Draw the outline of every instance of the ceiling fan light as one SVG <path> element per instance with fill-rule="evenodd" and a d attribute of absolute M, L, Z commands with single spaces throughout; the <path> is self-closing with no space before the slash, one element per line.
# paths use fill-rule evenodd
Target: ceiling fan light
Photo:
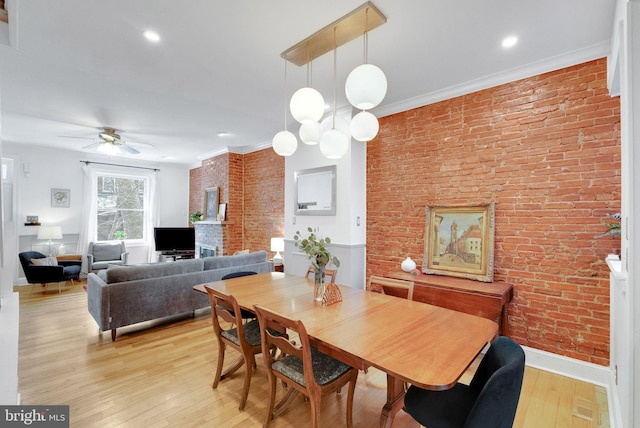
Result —
<path fill-rule="evenodd" d="M 290 101 L 290 111 L 295 120 L 303 124 L 310 122 L 318 122 L 324 112 L 325 105 L 323 97 L 315 88 L 305 87 L 297 90 L 293 95 Z"/>
<path fill-rule="evenodd" d="M 351 135 L 355 140 L 364 142 L 372 140 L 378 134 L 379 128 L 379 123 L 375 115 L 367 111 L 362 111 L 353 117 L 350 124 L 350 131 Z"/>
<path fill-rule="evenodd" d="M 274 150 L 278 155 L 283 156 L 289 156 L 295 153 L 298 144 L 296 136 L 289 131 L 285 130 L 277 133 L 274 137 L 272 141 L 272 146 Z"/>
<path fill-rule="evenodd" d="M 363 110 L 367 110 L 376 107 L 383 100 L 386 95 L 387 89 L 387 80 L 383 71 L 378 67 L 372 64 L 362 64 L 351 71 L 346 80 L 345 85 L 345 90 L 346 96 L 350 103 L 357 108 Z"/>
<path fill-rule="evenodd" d="M 324 133 L 320 140 L 319 146 L 320 150 L 325 157 L 329 159 L 340 159 L 347 153 L 349 146 L 349 136 L 334 128 Z"/>
<path fill-rule="evenodd" d="M 317 122 L 309 122 L 301 125 L 299 131 L 300 140 L 304 143 L 308 145 L 318 145 L 320 138 L 320 124 Z"/>
<path fill-rule="evenodd" d="M 109 156 L 120 154 L 121 154 L 121 152 L 120 148 L 116 145 L 112 143 L 104 142 L 105 143 L 100 143 L 97 149 L 97 151 L 105 154 Z"/>

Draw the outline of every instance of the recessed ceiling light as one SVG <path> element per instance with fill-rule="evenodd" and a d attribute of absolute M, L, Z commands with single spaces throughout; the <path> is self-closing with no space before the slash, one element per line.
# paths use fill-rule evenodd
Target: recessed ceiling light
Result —
<path fill-rule="evenodd" d="M 229 134 L 228 132 L 224 131 L 218 131 L 217 134 L 217 136 L 222 137 L 228 136 Z"/>
<path fill-rule="evenodd" d="M 148 30 L 143 33 L 143 34 L 146 39 L 152 42 L 158 42 L 160 41 L 160 37 L 159 34 L 154 31 Z"/>
<path fill-rule="evenodd" d="M 505 38 L 504 38 L 502 42 L 502 47 L 507 48 L 508 48 L 512 47 L 516 45 L 518 41 L 518 38 L 515 36 L 509 36 Z"/>

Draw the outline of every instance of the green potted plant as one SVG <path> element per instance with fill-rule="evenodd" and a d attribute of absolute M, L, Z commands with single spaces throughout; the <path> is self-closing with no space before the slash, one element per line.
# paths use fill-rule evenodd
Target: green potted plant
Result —
<path fill-rule="evenodd" d="M 315 300 L 321 301 L 324 293 L 324 283 L 325 269 L 328 264 L 333 264 L 336 268 L 340 266 L 339 259 L 331 254 L 328 250 L 326 246 L 332 242 L 329 237 L 318 238 L 317 231 L 308 226 L 307 230 L 310 234 L 304 239 L 298 230 L 294 236 L 295 246 L 307 254 L 314 269 L 314 285 L 315 283 L 314 296 Z"/>
<path fill-rule="evenodd" d="M 198 211 L 190 213 L 190 223 L 193 224 L 197 222 L 202 220 L 203 213 L 201 211 Z"/>
<path fill-rule="evenodd" d="M 603 221 L 603 224 L 609 228 L 606 231 L 600 234 L 596 235 L 596 238 L 607 236 L 617 236 L 621 234 L 621 213 L 608 213 L 606 214 L 609 219 Z"/>

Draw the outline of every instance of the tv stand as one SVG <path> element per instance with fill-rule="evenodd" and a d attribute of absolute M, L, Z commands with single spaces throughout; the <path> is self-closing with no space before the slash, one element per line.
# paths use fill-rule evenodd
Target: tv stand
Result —
<path fill-rule="evenodd" d="M 159 257 L 159 261 L 163 262 L 180 260 L 181 259 L 193 259 L 195 256 L 195 251 L 162 251 Z"/>

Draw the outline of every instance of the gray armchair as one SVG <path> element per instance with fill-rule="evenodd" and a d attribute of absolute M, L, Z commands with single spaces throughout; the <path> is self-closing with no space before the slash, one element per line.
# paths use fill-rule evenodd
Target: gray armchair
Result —
<path fill-rule="evenodd" d="M 126 250 L 124 240 L 118 243 L 102 242 L 90 242 L 89 244 L 87 256 L 87 268 L 89 273 L 106 268 L 110 265 L 126 265 L 127 263 L 129 254 Z"/>

